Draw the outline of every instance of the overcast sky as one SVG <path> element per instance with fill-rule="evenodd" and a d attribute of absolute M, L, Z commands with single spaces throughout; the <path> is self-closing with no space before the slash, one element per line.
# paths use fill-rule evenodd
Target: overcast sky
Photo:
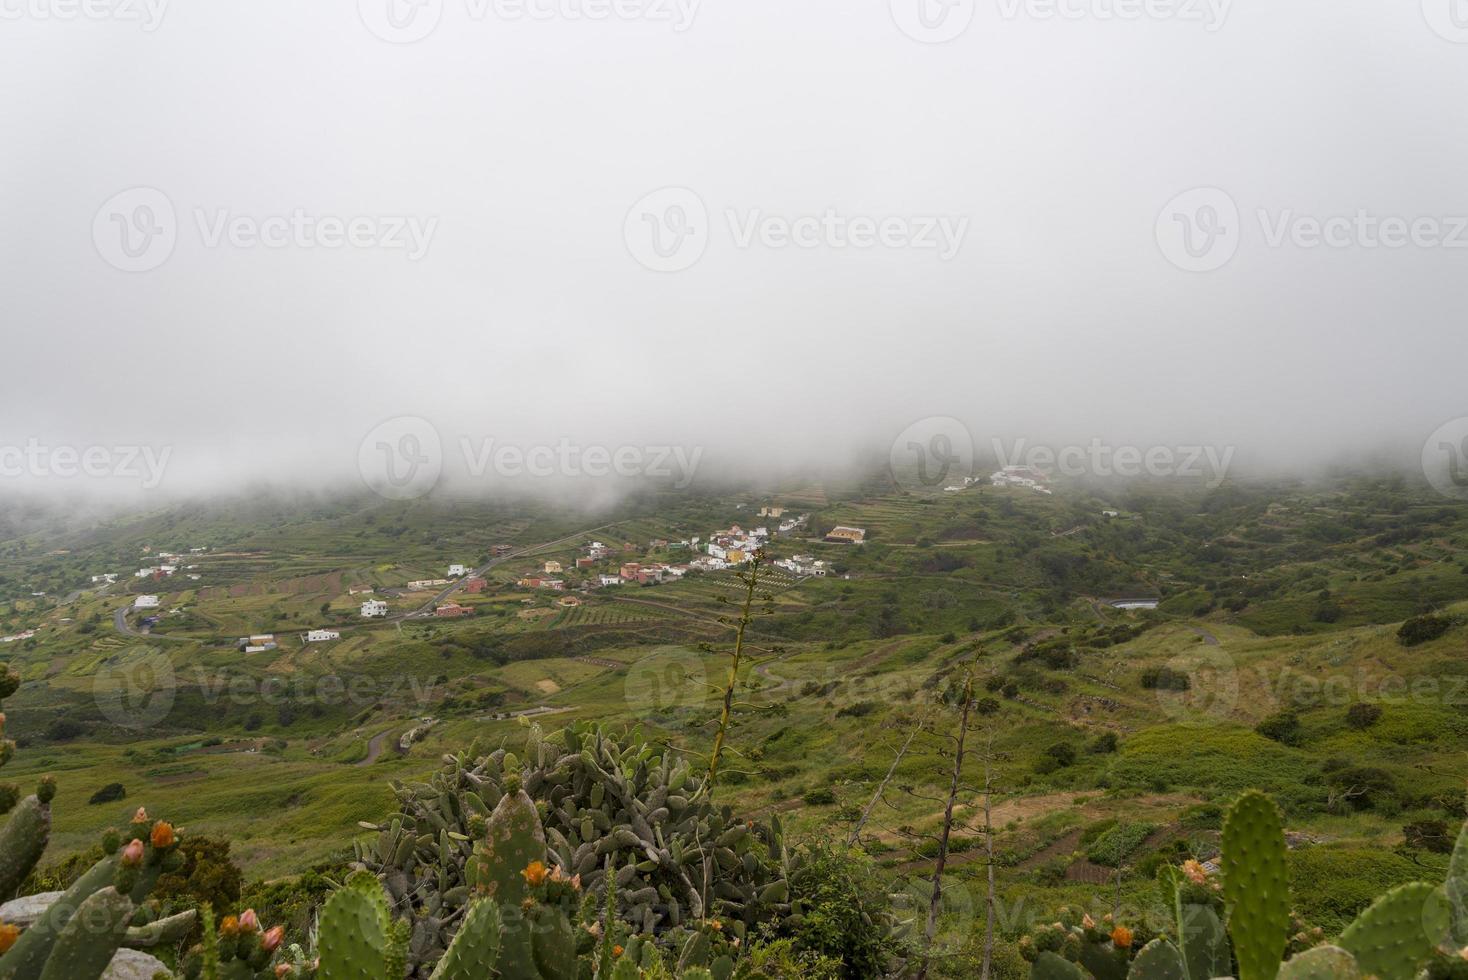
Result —
<path fill-rule="evenodd" d="M 918 419 L 956 416 L 983 448 L 993 439 L 1237 446 L 1238 458 L 1313 461 L 1350 448 L 1419 447 L 1440 424 L 1467 414 L 1468 174 L 1468 12 L 1438 0 L 850 0 L 319 0 L 0 0 L 0 328 L 4 333 L 0 446 L 166 447 L 171 488 L 189 492 L 261 477 L 317 483 L 356 479 L 361 444 L 379 424 L 404 416 L 429 420 L 451 457 L 470 442 L 698 447 L 711 467 L 842 457 L 856 446 L 883 447 Z"/>

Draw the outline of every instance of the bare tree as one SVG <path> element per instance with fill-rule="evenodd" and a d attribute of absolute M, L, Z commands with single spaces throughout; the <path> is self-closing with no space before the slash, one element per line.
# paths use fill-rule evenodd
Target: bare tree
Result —
<path fill-rule="evenodd" d="M 884 778 L 878 786 L 848 838 L 848 846 L 854 846 L 859 842 L 861 833 L 877 804 L 883 797 L 899 765 L 916 737 L 923 728 L 924 720 L 920 719 L 914 725 L 900 748 L 895 755 L 892 763 Z"/>
<path fill-rule="evenodd" d="M 917 854 L 935 854 L 927 899 L 922 952 L 914 976 L 916 980 L 925 980 L 933 960 L 944 896 L 944 880 L 957 836 L 983 839 L 988 879 L 985 922 L 984 978 L 991 968 L 996 904 L 994 865 L 993 801 L 997 780 L 994 764 L 998 758 L 994 746 L 996 736 L 992 726 L 986 726 L 980 748 L 975 752 L 969 737 L 976 731 L 975 716 L 987 713 L 975 697 L 976 685 L 971 667 L 940 695 L 940 703 L 957 710 L 957 718 L 944 723 L 944 712 L 935 712 L 922 722 L 909 737 L 909 745 L 918 733 L 927 737 L 920 744 L 931 743 L 940 763 L 935 774 L 945 787 L 940 795 L 925 794 L 909 784 L 897 787 L 908 797 L 941 805 L 941 822 L 932 833 L 903 824 L 892 832 L 911 843 Z M 983 760 L 983 781 L 977 786 L 968 781 L 966 770 L 976 753 Z M 959 816 L 962 809 L 972 809 L 982 822 L 972 823 Z M 879 793 L 882 802 L 893 811 L 898 807 Z"/>

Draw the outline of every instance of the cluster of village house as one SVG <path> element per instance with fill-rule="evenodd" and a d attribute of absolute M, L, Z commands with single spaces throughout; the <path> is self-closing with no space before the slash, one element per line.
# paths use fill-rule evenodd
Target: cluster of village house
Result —
<path fill-rule="evenodd" d="M 1053 493 L 1047 485 L 1045 475 L 1029 466 L 1010 465 L 990 475 L 988 482 L 995 487 L 1024 487 L 1047 495 Z M 967 477 L 961 484 L 944 487 L 945 492 L 960 492 L 982 484 L 984 480 L 978 477 Z"/>
<path fill-rule="evenodd" d="M 624 561 L 612 571 L 597 573 L 619 553 L 637 553 L 638 547 L 629 541 L 618 547 L 596 540 L 589 542 L 571 566 L 557 558 L 544 561 L 539 570 L 523 574 L 516 583 L 522 588 L 568 593 L 571 585 L 565 576 L 572 571 L 581 576 L 577 586 L 583 592 L 629 584 L 652 585 L 679 580 L 691 572 L 708 572 L 731 568 L 753 560 L 756 553 L 766 548 L 773 534 L 766 525 L 747 530 L 737 524 L 703 538 L 698 536 L 682 540 L 654 539 L 647 546 L 651 552 L 682 551 L 692 556 L 683 563 Z M 489 582 L 463 564 L 451 564 L 445 578 L 411 581 L 404 587 L 408 592 L 420 592 L 445 587 L 462 578 L 466 594 L 481 594 Z M 827 563 L 808 554 L 776 560 L 774 564 L 798 577 L 823 577 L 829 573 Z M 764 507 L 758 516 L 780 519 L 776 533 L 789 534 L 807 523 L 808 515 L 786 517 L 782 507 Z M 826 541 L 861 545 L 866 535 L 865 529 L 839 526 L 827 533 Z M 385 618 L 390 612 L 387 600 L 366 597 L 360 606 L 362 618 Z M 473 609 L 452 601 L 436 607 L 435 616 L 451 619 L 473 614 Z M 581 604 L 577 597 L 566 594 L 559 602 L 567 607 Z M 496 556 L 508 553 L 511 547 L 504 544 L 493 549 Z M 366 587 L 351 589 L 353 595 L 372 592 Z"/>

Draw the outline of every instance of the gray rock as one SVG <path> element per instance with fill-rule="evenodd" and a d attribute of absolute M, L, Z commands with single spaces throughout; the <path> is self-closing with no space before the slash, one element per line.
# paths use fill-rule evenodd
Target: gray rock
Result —
<path fill-rule="evenodd" d="M 7 923 L 23 927 L 28 927 L 38 920 L 43 912 L 64 893 L 55 891 L 17 898 L 0 905 L 0 919 Z"/>
<path fill-rule="evenodd" d="M 124 948 L 118 951 L 104 973 L 101 980 L 151 980 L 157 973 L 161 972 L 168 976 L 172 975 L 163 963 L 151 955 L 139 951 Z"/>

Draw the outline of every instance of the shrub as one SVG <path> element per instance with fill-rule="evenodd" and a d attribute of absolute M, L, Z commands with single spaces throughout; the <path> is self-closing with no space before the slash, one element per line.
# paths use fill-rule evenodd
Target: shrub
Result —
<path fill-rule="evenodd" d="M 1348 708 L 1346 718 L 1347 723 L 1351 728 L 1362 730 L 1369 728 L 1381 718 L 1383 711 L 1380 705 L 1362 702 L 1353 704 Z"/>
<path fill-rule="evenodd" d="M 1187 674 L 1164 666 L 1147 668 L 1143 672 L 1141 678 L 1141 685 L 1145 690 L 1188 691 L 1191 687 L 1191 680 Z"/>
<path fill-rule="evenodd" d="M 1447 617 L 1432 615 L 1423 615 L 1405 621 L 1399 629 L 1397 635 L 1399 641 L 1403 646 L 1412 647 L 1438 638 L 1445 634 L 1453 625 L 1452 620 Z"/>
<path fill-rule="evenodd" d="M 1119 744 L 1117 735 L 1113 732 L 1105 732 L 1100 735 L 1090 744 L 1088 751 L 1094 754 L 1108 754 L 1116 752 Z"/>
<path fill-rule="evenodd" d="M 89 799 L 89 805 L 98 805 L 121 800 L 126 797 L 125 787 L 120 783 L 110 783 L 96 791 Z"/>
<path fill-rule="evenodd" d="M 1300 721 L 1297 715 L 1292 711 L 1282 711 L 1264 719 L 1256 725 L 1255 731 L 1266 738 L 1285 745 L 1298 745 L 1302 737 Z"/>
<path fill-rule="evenodd" d="M 1404 847 L 1410 850 L 1423 850 L 1430 853 L 1449 854 L 1454 849 L 1455 835 L 1446 822 L 1438 820 L 1428 820 L 1408 824 L 1403 827 Z"/>
<path fill-rule="evenodd" d="M 1154 824 L 1138 822 L 1127 822 L 1118 824 L 1099 836 L 1086 852 L 1087 859 L 1093 863 L 1110 867 L 1119 867 L 1132 854 L 1137 850 L 1156 828 Z"/>
<path fill-rule="evenodd" d="M 1327 772 L 1327 783 L 1341 794 L 1340 798 L 1353 809 L 1360 810 L 1378 807 L 1388 802 L 1395 802 L 1396 782 L 1388 771 L 1377 767 L 1361 766 L 1346 766 L 1332 769 Z"/>
<path fill-rule="evenodd" d="M 800 950 L 841 961 L 843 978 L 883 976 L 899 942 L 890 928 L 873 928 L 874 924 L 893 922 L 889 891 L 870 858 L 860 853 L 817 842 L 803 848 L 789 880 L 791 899 L 802 903 L 805 912 L 789 932 Z"/>
<path fill-rule="evenodd" d="M 192 907 L 207 905 L 221 916 L 238 904 L 242 888 L 242 873 L 230 858 L 230 842 L 223 838 L 189 837 L 180 844 L 179 851 L 183 858 L 183 866 L 161 876 L 154 894 L 162 901 L 174 900 L 175 904 Z"/>
<path fill-rule="evenodd" d="M 804 795 L 803 799 L 806 804 L 814 806 L 821 806 L 836 804 L 836 798 L 832 790 L 826 787 L 820 787 L 809 791 Z"/>

